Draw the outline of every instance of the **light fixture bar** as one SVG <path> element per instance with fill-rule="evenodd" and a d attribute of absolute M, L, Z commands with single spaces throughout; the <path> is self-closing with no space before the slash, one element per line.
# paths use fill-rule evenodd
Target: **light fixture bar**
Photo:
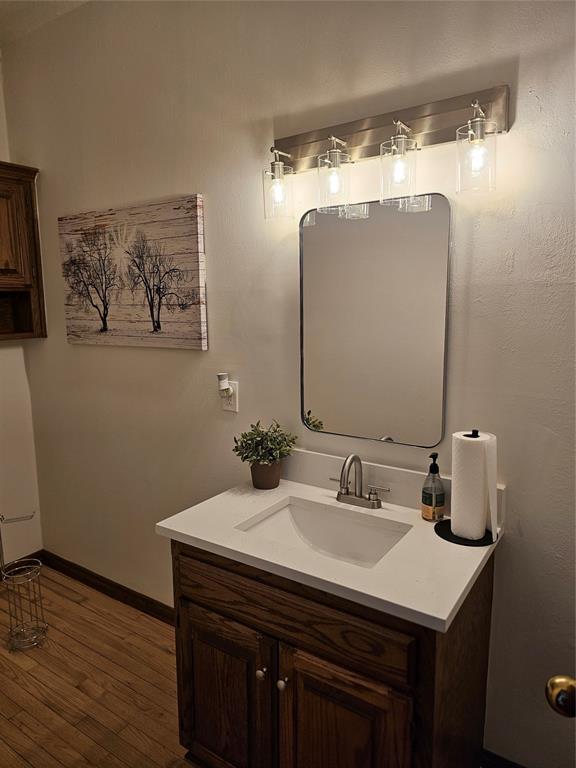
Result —
<path fill-rule="evenodd" d="M 380 144 L 395 133 L 397 120 L 411 127 L 411 138 L 416 140 L 419 147 L 454 141 L 456 129 L 470 119 L 470 103 L 477 101 L 486 118 L 496 124 L 498 133 L 508 132 L 510 126 L 509 113 L 510 90 L 508 84 L 422 105 L 383 114 L 275 140 L 274 144 L 277 149 L 289 153 L 294 172 L 316 168 L 318 155 L 325 151 L 326 136 L 336 135 L 346 142 L 346 151 L 350 154 L 352 161 L 379 156 Z"/>

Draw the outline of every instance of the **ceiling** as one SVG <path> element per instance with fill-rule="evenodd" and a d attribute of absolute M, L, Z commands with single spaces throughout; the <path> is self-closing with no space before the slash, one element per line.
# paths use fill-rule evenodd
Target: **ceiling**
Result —
<path fill-rule="evenodd" d="M 0 48 L 13 41 L 29 33 L 60 16 L 73 10 L 88 0 L 0 0 Z"/>
<path fill-rule="evenodd" d="M 11 42 L 32 32 L 40 27 L 90 1 L 91 0 L 0 0 L 0 49 Z M 321 0 L 325 2 L 333 2 L 333 0 Z M 238 3 L 243 0 L 233 0 Z M 210 0 L 214 2 L 219 0 Z"/>

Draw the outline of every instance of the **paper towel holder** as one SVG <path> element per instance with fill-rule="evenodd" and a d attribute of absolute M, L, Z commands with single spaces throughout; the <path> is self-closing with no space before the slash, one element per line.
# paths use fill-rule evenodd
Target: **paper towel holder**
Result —
<path fill-rule="evenodd" d="M 489 546 L 497 542 L 498 534 L 494 539 L 491 531 L 486 529 L 484 536 L 480 539 L 468 539 L 457 536 L 451 532 L 451 519 L 447 518 L 436 523 L 434 527 L 435 533 L 443 540 L 463 546 L 476 547 L 480 547 Z"/>

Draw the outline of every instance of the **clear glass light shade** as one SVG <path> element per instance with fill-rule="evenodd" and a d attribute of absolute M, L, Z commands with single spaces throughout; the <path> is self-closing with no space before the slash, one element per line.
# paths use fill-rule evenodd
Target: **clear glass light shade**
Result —
<path fill-rule="evenodd" d="M 318 210 L 323 213 L 339 214 L 339 207 L 348 205 L 350 193 L 350 171 L 351 163 L 350 156 L 340 150 L 331 150 L 318 157 Z"/>
<path fill-rule="evenodd" d="M 289 218 L 293 216 L 293 170 L 291 167 L 281 163 L 282 168 L 266 169 L 263 172 L 263 187 L 265 216 L 267 219 L 276 218 Z"/>
<path fill-rule="evenodd" d="M 380 148 L 381 168 L 381 191 L 380 202 L 388 205 L 388 199 L 396 197 L 413 196 L 416 182 L 417 148 L 416 140 L 401 136 L 382 143 Z"/>
<path fill-rule="evenodd" d="M 483 129 L 481 138 L 476 138 L 469 125 L 463 126 L 456 131 L 458 154 L 458 192 L 473 191 L 492 191 L 496 184 L 496 158 L 497 128 L 495 123 L 490 121 L 484 121 Z"/>
<path fill-rule="evenodd" d="M 339 218 L 351 220 L 369 219 L 369 203 L 360 203 L 358 204 L 351 204 L 340 208 L 338 212 Z"/>
<path fill-rule="evenodd" d="M 432 207 L 432 195 L 417 195 L 415 196 L 403 198 L 398 201 L 398 211 L 404 213 L 418 213 L 430 211 Z"/>

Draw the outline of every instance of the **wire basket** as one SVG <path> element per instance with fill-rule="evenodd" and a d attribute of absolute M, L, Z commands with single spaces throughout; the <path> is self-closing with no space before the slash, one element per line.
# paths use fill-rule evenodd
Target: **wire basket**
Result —
<path fill-rule="evenodd" d="M 33 558 L 26 558 L 13 561 L 2 566 L 2 580 L 6 588 L 8 602 L 10 626 L 8 640 L 8 646 L 10 650 L 22 650 L 41 645 L 46 638 L 47 628 L 44 616 L 41 587 L 41 572 L 42 564 L 40 560 Z"/>

